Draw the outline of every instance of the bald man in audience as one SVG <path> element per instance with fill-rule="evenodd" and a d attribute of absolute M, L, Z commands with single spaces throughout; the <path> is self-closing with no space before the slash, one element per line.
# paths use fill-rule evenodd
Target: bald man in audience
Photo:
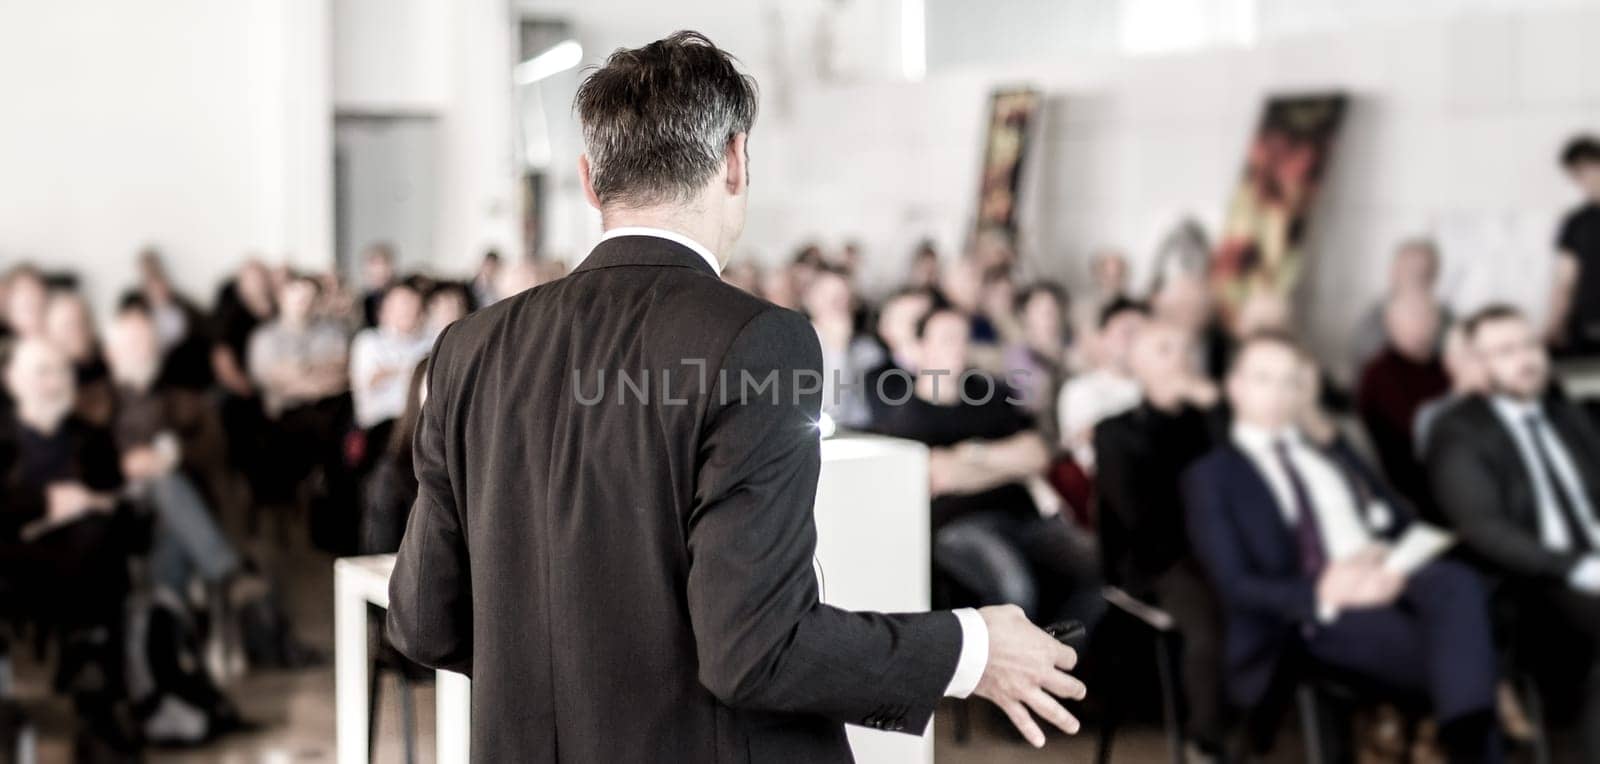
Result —
<path fill-rule="evenodd" d="M 1416 454 L 1413 432 L 1417 413 L 1423 404 L 1449 390 L 1450 383 L 1437 351 L 1442 313 L 1437 302 L 1426 292 L 1414 290 L 1392 296 L 1385 310 L 1386 343 L 1383 349 L 1369 360 L 1360 377 L 1356 392 L 1357 409 L 1375 448 L 1383 470 L 1394 487 L 1420 509 L 1430 506 L 1431 500 L 1424 471 Z"/>

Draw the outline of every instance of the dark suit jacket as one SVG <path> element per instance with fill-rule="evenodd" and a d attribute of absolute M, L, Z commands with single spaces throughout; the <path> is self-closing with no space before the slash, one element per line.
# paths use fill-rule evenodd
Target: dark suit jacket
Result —
<path fill-rule="evenodd" d="M 853 613 L 818 604 L 813 505 L 819 466 L 820 348 L 807 320 L 724 284 L 695 252 L 660 238 L 633 236 L 604 241 L 571 275 L 501 301 L 452 325 L 434 347 L 427 402 L 414 444 L 419 490 L 390 585 L 389 634 L 399 651 L 426 665 L 467 672 L 473 678 L 473 759 L 500 762 L 815 762 L 851 759 L 842 722 L 915 732 L 923 730 L 956 666 L 962 639 L 958 620 L 948 612 L 899 615 Z"/>
<path fill-rule="evenodd" d="M 1181 477 L 1192 464 L 1211 450 L 1220 427 L 1212 422 L 1212 413 L 1186 405 L 1169 414 L 1144 404 L 1101 422 L 1093 429 L 1096 460 L 1094 500 L 1106 580 L 1140 597 L 1152 597 L 1158 579 L 1176 564 L 1190 556 L 1184 517 Z"/>
<path fill-rule="evenodd" d="M 1189 470 L 1184 480 L 1187 521 L 1193 553 L 1209 576 L 1224 608 L 1225 650 L 1230 698 L 1241 706 L 1255 706 L 1267 691 L 1280 658 L 1316 616 L 1315 583 L 1304 575 L 1297 541 L 1266 479 L 1245 453 L 1230 442 L 1218 446 Z M 1366 493 L 1387 503 L 1395 516 L 1387 528 L 1369 528 L 1376 536 L 1393 538 L 1412 520 L 1410 510 L 1341 439 L 1328 451 L 1364 489 Z"/>
<path fill-rule="evenodd" d="M 1495 577 L 1508 577 L 1522 583 L 1555 583 L 1563 581 L 1580 558 L 1579 553 L 1548 550 L 1540 539 L 1537 499 L 1531 477 L 1513 438 L 1487 398 L 1473 395 L 1456 403 L 1440 416 L 1429 437 L 1426 459 L 1430 481 L 1439 510 L 1460 538 L 1463 547 Z M 1558 395 L 1545 398 L 1545 411 L 1551 426 L 1566 447 L 1587 488 L 1591 502 L 1600 497 L 1600 441 L 1582 411 Z"/>

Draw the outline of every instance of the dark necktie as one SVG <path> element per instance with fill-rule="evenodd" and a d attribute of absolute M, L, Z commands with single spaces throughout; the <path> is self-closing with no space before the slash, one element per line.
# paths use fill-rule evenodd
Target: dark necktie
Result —
<path fill-rule="evenodd" d="M 1303 571 L 1309 578 L 1316 578 L 1326 565 L 1326 553 L 1323 543 L 1323 536 L 1306 485 L 1290 457 L 1287 441 L 1277 439 L 1274 443 L 1274 451 L 1287 477 L 1293 496 L 1297 518 L 1295 530 Z"/>
<path fill-rule="evenodd" d="M 1587 552 L 1592 548 L 1591 539 L 1579 518 L 1577 502 L 1569 492 L 1566 482 L 1562 479 L 1543 437 L 1545 425 L 1542 415 L 1536 413 L 1527 415 L 1526 422 L 1541 471 L 1555 498 L 1559 514 L 1571 542 L 1570 549 L 1577 552 Z"/>

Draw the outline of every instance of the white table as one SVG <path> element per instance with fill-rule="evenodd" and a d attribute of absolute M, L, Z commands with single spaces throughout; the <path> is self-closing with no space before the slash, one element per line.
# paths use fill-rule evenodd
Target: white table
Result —
<path fill-rule="evenodd" d="M 335 564 L 336 735 L 338 764 L 366 764 L 368 760 L 368 692 L 369 688 L 368 603 L 386 608 L 388 604 L 388 581 L 394 565 L 394 555 L 372 555 L 337 559 Z M 463 674 L 438 670 L 436 682 L 436 760 L 442 764 L 468 761 L 470 722 L 470 680 Z"/>
<path fill-rule="evenodd" d="M 850 609 L 901 612 L 928 610 L 930 597 L 929 530 L 926 447 L 909 441 L 863 436 L 845 436 L 824 441 L 815 513 L 818 533 L 817 555 L 827 603 Z M 395 561 L 392 554 L 338 559 L 335 563 L 336 719 L 338 764 L 365 764 L 368 760 L 368 603 L 388 607 L 387 583 Z M 470 681 L 463 675 L 440 670 L 436 687 L 437 762 L 467 762 L 469 746 Z M 933 762 L 932 731 L 920 737 L 850 726 L 847 731 L 857 760 L 863 764 Z"/>

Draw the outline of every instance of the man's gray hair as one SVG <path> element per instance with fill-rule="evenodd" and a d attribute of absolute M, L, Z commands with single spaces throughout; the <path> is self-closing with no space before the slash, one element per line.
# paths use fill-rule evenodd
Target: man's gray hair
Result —
<path fill-rule="evenodd" d="M 592 186 L 602 205 L 619 204 L 636 207 L 690 201 L 722 165 L 728 143 L 737 133 L 748 133 L 756 117 L 758 97 L 755 80 L 735 69 L 735 59 L 698 32 L 681 31 L 637 49 L 618 49 L 580 85 L 573 105 L 581 121 L 590 166 Z"/>

